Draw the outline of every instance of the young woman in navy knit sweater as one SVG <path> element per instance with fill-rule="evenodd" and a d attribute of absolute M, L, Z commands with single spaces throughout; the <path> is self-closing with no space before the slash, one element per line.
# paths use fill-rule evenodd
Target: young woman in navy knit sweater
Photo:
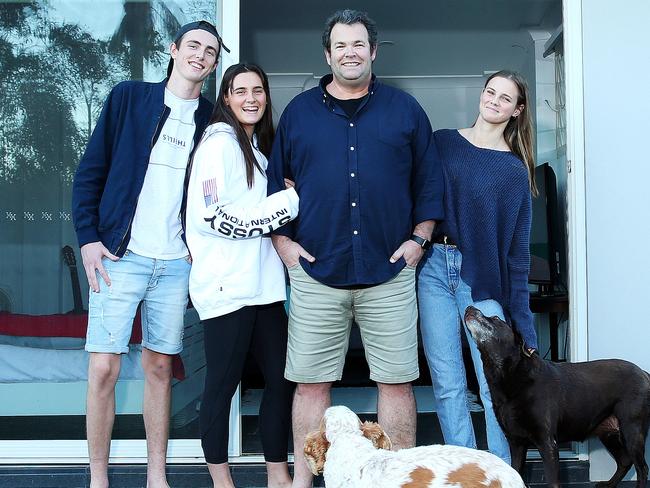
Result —
<path fill-rule="evenodd" d="M 488 445 L 492 453 L 510 463 L 510 454 L 508 444 L 495 416 L 479 353 L 469 333 L 461 324 L 465 309 L 472 304 L 488 316 L 497 315 L 509 321 L 521 334 L 530 353 L 537 349 L 537 339 L 528 302 L 529 240 L 531 217 L 531 195 L 536 193 L 534 175 L 533 139 L 527 85 L 519 74 L 509 71 L 500 71 L 489 77 L 481 94 L 478 117 L 473 127 L 457 130 L 439 130 L 433 135 L 443 163 L 445 182 L 445 219 L 437 230 L 437 238 L 420 266 L 418 282 L 418 295 L 423 343 L 431 374 L 436 408 L 446 443 L 476 448 L 476 442 L 466 398 L 467 385 L 462 355 L 461 334 L 463 329 L 470 345 L 473 365 L 479 382 L 480 394 L 485 411 Z"/>

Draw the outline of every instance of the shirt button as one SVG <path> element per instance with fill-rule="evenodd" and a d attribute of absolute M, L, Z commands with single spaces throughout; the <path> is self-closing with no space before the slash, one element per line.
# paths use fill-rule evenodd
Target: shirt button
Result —
<path fill-rule="evenodd" d="M 352 151 L 356 150 L 355 149 L 354 146 L 351 146 L 350 149 Z"/>
<path fill-rule="evenodd" d="M 354 124 L 352 123 L 349 124 L 350 127 L 354 127 Z"/>
<path fill-rule="evenodd" d="M 358 235 L 358 231 L 356 230 L 354 230 L 353 233 L 354 235 Z"/>
<path fill-rule="evenodd" d="M 350 173 L 351 178 L 352 177 L 355 177 L 355 173 L 351 172 L 353 173 Z"/>
<path fill-rule="evenodd" d="M 351 206 L 352 204 L 352 207 L 356 207 L 356 202 L 352 202 Z"/>

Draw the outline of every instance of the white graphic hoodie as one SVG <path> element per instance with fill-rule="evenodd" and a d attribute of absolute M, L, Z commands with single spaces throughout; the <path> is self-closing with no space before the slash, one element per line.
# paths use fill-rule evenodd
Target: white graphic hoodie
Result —
<path fill-rule="evenodd" d="M 253 188 L 248 188 L 244 157 L 231 125 L 219 122 L 207 128 L 195 153 L 188 185 L 186 223 L 186 240 L 193 260 L 189 286 L 191 299 L 202 320 L 221 316 L 247 306 L 271 303 L 287 299 L 283 264 L 272 245 L 268 233 L 298 216 L 299 199 L 293 188 L 279 192 L 267 197 L 267 177 L 255 169 Z M 253 145 L 254 154 L 260 166 L 266 171 L 268 159 Z"/>

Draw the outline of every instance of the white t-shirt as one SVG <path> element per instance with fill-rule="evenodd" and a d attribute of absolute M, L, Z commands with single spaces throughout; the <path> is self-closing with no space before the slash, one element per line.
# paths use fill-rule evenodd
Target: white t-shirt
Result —
<path fill-rule="evenodd" d="M 164 103 L 171 111 L 151 152 L 149 162 L 142 189 L 140 193 L 133 221 L 128 249 L 142 256 L 161 259 L 174 259 L 186 256 L 188 251 L 181 237 L 182 229 L 179 215 L 183 191 L 184 178 L 189 156 L 192 149 L 195 130 L 194 114 L 199 104 L 199 99 L 186 100 L 177 97 L 165 88 Z"/>

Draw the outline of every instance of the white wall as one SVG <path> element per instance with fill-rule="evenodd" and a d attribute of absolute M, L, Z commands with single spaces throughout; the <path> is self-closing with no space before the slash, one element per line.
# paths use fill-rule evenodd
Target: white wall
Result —
<path fill-rule="evenodd" d="M 522 29 L 505 31 L 473 30 L 458 31 L 408 30 L 382 30 L 380 39 L 394 41 L 392 45 L 380 45 L 377 58 L 373 65 L 373 71 L 380 76 L 409 75 L 466 75 L 481 72 L 488 63 L 490 69 L 506 68 L 524 70 L 527 60 L 534 56 L 534 49 L 528 32 Z M 330 72 L 323 53 L 320 30 L 295 29 L 243 31 L 241 50 L 242 60 L 260 63 L 266 71 L 283 73 L 308 72 L 322 75 Z"/>
<path fill-rule="evenodd" d="M 486 79 L 482 72 L 474 75 L 458 76 L 425 76 L 415 77 L 407 76 L 381 76 L 381 82 L 399 88 L 416 98 L 427 114 L 433 129 L 465 127 L 474 122 L 478 108 L 478 100 Z M 274 121 L 277 122 L 285 107 L 294 96 L 307 89 L 317 86 L 320 76 L 312 73 L 295 74 L 277 73 L 268 73 L 269 81 L 272 96 Z"/>
<path fill-rule="evenodd" d="M 650 226 L 647 221 L 650 208 L 650 158 L 648 154 L 648 125 L 650 109 L 649 85 L 650 67 L 648 54 L 650 50 L 647 23 L 650 18 L 650 3 L 646 0 L 627 0 L 614 9 L 610 0 L 583 0 L 583 47 L 585 156 L 587 227 L 588 345 L 590 359 L 616 357 L 632 360 L 646 370 L 650 370 L 650 322 L 646 312 L 649 290 L 647 282 L 650 269 Z M 598 442 L 593 442 L 591 460 L 591 478 L 597 480 L 608 478 L 614 472 L 614 463 Z M 646 451 L 646 459 L 650 459 L 650 446 Z"/>
<path fill-rule="evenodd" d="M 483 0 L 410 0 L 402 5 L 392 0 L 306 0 L 299 5 L 293 0 L 247 0 L 241 3 L 241 59 L 260 62 L 268 72 L 308 72 L 320 74 L 328 71 L 322 56 L 321 35 L 325 21 L 336 9 L 349 8 L 365 11 L 378 23 L 379 41 L 393 41 L 392 45 L 380 45 L 380 54 L 374 68 L 378 75 L 438 75 L 442 74 L 463 75 L 477 73 L 487 59 L 497 66 L 519 69 L 526 54 L 528 38 L 522 33 L 533 25 L 545 29 L 553 29 L 561 23 L 561 0 L 504 0 L 487 2 Z M 302 64 L 300 60 L 307 60 L 310 65 Z M 300 69 L 296 69 L 297 63 L 301 63 Z"/>

